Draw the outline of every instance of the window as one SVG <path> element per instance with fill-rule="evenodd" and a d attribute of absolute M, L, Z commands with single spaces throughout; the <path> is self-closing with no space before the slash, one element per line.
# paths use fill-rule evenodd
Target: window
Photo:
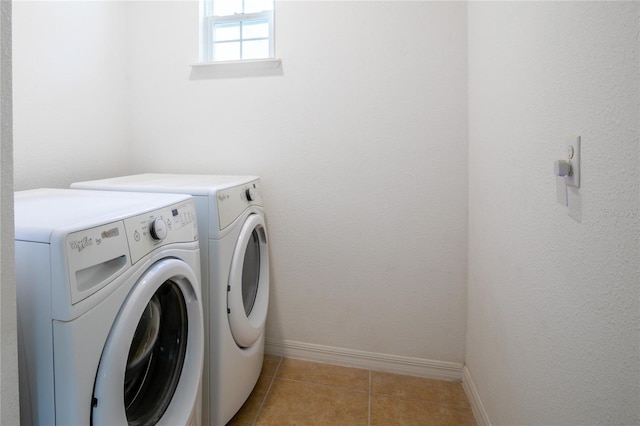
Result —
<path fill-rule="evenodd" d="M 201 62 L 215 62 L 260 59 L 274 58 L 274 0 L 201 0 L 202 14 L 201 43 Z"/>

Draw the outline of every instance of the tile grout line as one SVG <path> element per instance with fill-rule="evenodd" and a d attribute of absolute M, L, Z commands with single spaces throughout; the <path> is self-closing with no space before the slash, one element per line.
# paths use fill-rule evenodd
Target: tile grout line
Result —
<path fill-rule="evenodd" d="M 290 378 L 283 377 L 278 379 L 288 382 L 292 382 L 306 384 L 319 387 L 323 387 L 328 388 L 350 392 L 364 394 L 368 394 L 368 390 L 364 389 L 364 390 L 355 389 L 346 387 L 312 381 L 302 379 L 298 379 Z"/>
<path fill-rule="evenodd" d="M 263 408 L 267 398 L 276 379 L 279 369 L 284 358 L 285 357 L 280 357 L 280 359 L 268 387 L 262 402 L 259 407 L 257 411 L 254 419 L 252 423 L 252 426 L 256 426 L 255 425 Z"/>

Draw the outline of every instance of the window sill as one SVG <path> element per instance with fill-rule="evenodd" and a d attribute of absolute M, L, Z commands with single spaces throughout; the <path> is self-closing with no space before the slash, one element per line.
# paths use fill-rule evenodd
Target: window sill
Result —
<path fill-rule="evenodd" d="M 223 78 L 259 77 L 266 76 L 279 76 L 283 75 L 282 60 L 278 58 L 271 58 L 267 59 L 216 62 L 192 64 L 191 69 L 190 80 L 214 79 Z"/>

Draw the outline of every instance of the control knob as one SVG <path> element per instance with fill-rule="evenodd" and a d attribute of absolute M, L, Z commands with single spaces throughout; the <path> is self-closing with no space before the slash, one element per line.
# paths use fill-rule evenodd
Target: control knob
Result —
<path fill-rule="evenodd" d="M 248 188 L 245 192 L 246 193 L 246 197 L 248 201 L 255 201 L 255 198 L 256 200 L 258 194 L 256 188 L 252 187 Z"/>
<path fill-rule="evenodd" d="M 153 220 L 150 225 L 150 232 L 152 239 L 160 241 L 167 237 L 167 225 L 165 221 L 161 217 Z"/>

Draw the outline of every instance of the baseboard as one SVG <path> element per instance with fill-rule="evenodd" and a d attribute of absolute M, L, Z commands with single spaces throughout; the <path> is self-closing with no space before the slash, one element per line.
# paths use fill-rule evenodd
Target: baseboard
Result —
<path fill-rule="evenodd" d="M 278 341 L 267 338 L 265 344 L 265 353 L 275 355 L 331 364 L 381 371 L 452 381 L 462 381 L 463 364 L 394 355 L 383 354 L 300 342 L 285 340 Z"/>
<path fill-rule="evenodd" d="M 474 415 L 479 426 L 491 426 L 490 420 L 481 400 L 470 371 L 465 364 L 462 371 L 463 375 L 462 381 L 463 387 L 471 405 Z"/>

